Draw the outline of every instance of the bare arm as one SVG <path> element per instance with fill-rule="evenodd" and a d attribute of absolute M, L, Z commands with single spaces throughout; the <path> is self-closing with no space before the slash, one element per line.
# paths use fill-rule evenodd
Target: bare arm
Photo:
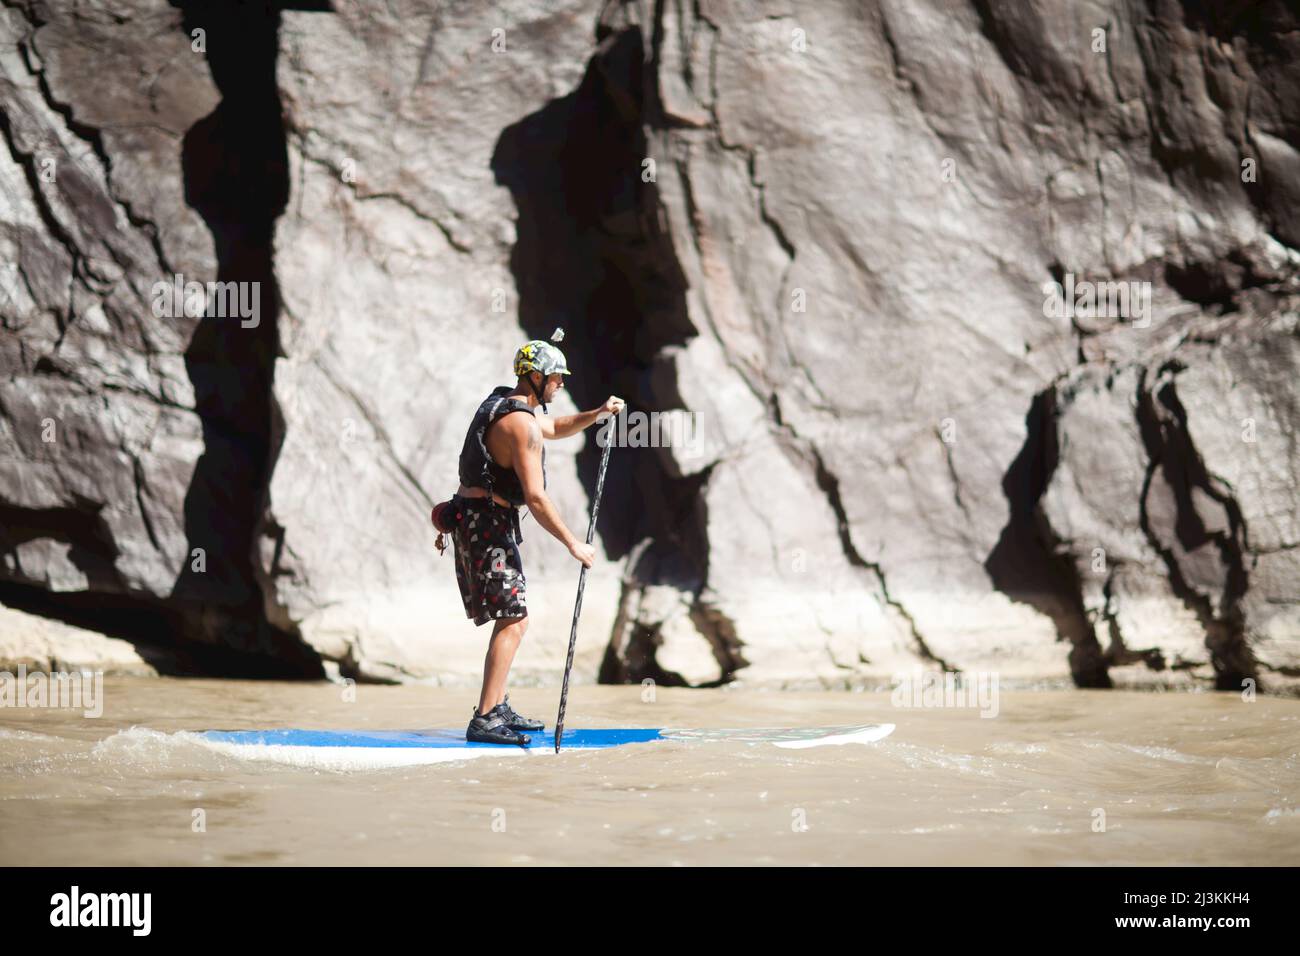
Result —
<path fill-rule="evenodd" d="M 571 550 L 578 541 L 566 527 L 544 489 L 541 466 L 542 429 L 537 419 L 523 415 L 509 415 L 500 422 L 510 441 L 513 466 L 520 480 L 527 505 L 539 524 Z"/>
<path fill-rule="evenodd" d="M 577 413 L 579 414 L 552 418 L 546 416 L 538 416 L 537 420 L 540 426 L 543 437 L 550 439 L 556 439 L 568 437 L 586 428 L 596 422 L 600 409 Z"/>
<path fill-rule="evenodd" d="M 535 417 L 540 426 L 542 436 L 547 439 L 558 439 L 568 437 L 588 427 L 607 415 L 619 413 L 624 405 L 623 400 L 611 395 L 604 405 L 599 408 L 572 415 L 553 418 L 544 415 Z"/>

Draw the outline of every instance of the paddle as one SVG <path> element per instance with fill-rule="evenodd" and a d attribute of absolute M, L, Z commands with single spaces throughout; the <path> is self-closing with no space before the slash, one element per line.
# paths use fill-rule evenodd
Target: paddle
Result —
<path fill-rule="evenodd" d="M 581 568 L 561 695 L 554 736 L 556 753 L 560 752 L 570 676 L 575 651 L 578 623 L 588 569 L 584 564 Z M 585 544 L 592 545 L 610 451 L 614 440 L 614 424 L 612 415 L 606 434 L 606 441 L 602 454 L 592 512 Z"/>

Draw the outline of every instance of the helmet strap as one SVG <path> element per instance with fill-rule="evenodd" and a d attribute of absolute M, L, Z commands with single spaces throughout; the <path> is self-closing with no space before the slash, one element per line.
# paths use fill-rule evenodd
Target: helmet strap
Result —
<path fill-rule="evenodd" d="M 542 408 L 544 413 L 549 414 L 547 404 L 543 399 L 544 392 L 539 390 L 536 384 L 531 377 L 532 371 L 528 373 L 528 382 L 533 392 Z"/>

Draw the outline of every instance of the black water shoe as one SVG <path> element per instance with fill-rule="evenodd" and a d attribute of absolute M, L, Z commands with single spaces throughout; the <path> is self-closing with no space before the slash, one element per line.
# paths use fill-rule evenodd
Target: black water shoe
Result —
<path fill-rule="evenodd" d="M 502 703 L 493 710 L 499 713 L 504 717 L 509 728 L 516 731 L 528 731 L 539 732 L 543 730 L 545 725 L 542 721 L 524 717 L 515 712 L 509 705 L 509 699 L 507 694 Z"/>
<path fill-rule="evenodd" d="M 509 726 L 498 705 L 485 715 L 480 715 L 475 707 L 474 715 L 467 728 L 466 740 L 470 742 L 527 746 L 531 743 L 531 737 L 518 733 Z"/>

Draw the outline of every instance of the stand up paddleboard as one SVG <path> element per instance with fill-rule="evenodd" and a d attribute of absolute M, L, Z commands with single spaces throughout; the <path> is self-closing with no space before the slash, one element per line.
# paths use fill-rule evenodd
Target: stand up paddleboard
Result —
<path fill-rule="evenodd" d="M 525 747 L 467 742 L 463 730 L 443 729 L 409 731 L 318 730 L 284 729 L 249 731 L 204 731 L 197 735 L 202 742 L 229 755 L 255 759 L 282 760 L 293 763 L 417 764 L 456 761 L 482 757 L 549 754 L 554 756 L 554 736 L 548 732 L 531 732 L 532 746 Z M 677 730 L 654 728 L 580 729 L 564 731 L 564 750 L 598 750 L 663 741 L 768 744 L 787 749 L 871 743 L 888 737 L 896 727 L 892 724 L 824 728 Z"/>

